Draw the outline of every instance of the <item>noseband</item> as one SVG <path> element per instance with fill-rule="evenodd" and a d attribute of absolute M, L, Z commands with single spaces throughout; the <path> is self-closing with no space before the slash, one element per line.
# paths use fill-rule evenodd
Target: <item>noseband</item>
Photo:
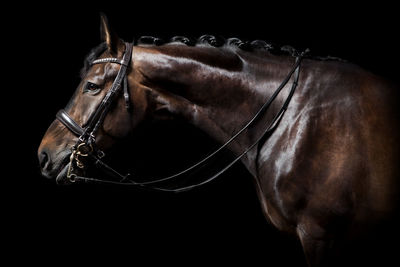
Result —
<path fill-rule="evenodd" d="M 121 66 L 113 83 L 105 96 L 99 105 L 89 118 L 87 123 L 82 127 L 70 117 L 68 113 L 63 108 L 56 114 L 56 118 L 72 132 L 78 137 L 78 141 L 72 148 L 72 153 L 70 157 L 70 163 L 67 175 L 67 178 L 73 183 L 78 176 L 74 171 L 75 168 L 83 169 L 85 166 L 83 158 L 91 156 L 95 161 L 96 165 L 105 165 L 105 163 L 100 160 L 104 157 L 104 153 L 96 147 L 95 142 L 96 141 L 95 137 L 97 132 L 109 110 L 112 102 L 120 92 L 122 89 L 124 92 L 125 106 L 129 111 L 130 105 L 129 92 L 127 82 L 126 72 L 131 60 L 133 43 L 125 43 L 126 47 L 122 60 L 115 58 L 105 58 L 94 60 L 91 64 L 115 63 L 121 65 Z"/>
<path fill-rule="evenodd" d="M 126 47 L 122 60 L 115 58 L 105 58 L 94 60 L 92 64 L 112 63 L 121 64 L 120 69 L 111 87 L 95 111 L 89 118 L 87 123 L 82 127 L 70 117 L 68 113 L 62 109 L 57 113 L 56 118 L 72 132 L 78 137 L 78 141 L 71 149 L 71 154 L 67 177 L 72 182 L 79 180 L 106 183 L 138 186 L 161 191 L 174 192 L 181 192 L 201 186 L 215 179 L 231 167 L 238 161 L 248 152 L 271 135 L 278 125 L 287 109 L 298 83 L 300 70 L 300 64 L 303 57 L 309 51 L 308 49 L 301 53 L 294 55 L 296 60 L 293 66 L 287 75 L 269 99 L 265 102 L 251 119 L 242 128 L 220 147 L 206 157 L 182 171 L 172 175 L 163 178 L 155 179 L 145 182 L 135 182 L 128 178 L 129 174 L 123 175 L 112 168 L 102 161 L 105 154 L 95 144 L 95 136 L 110 108 L 111 104 L 119 93 L 123 89 L 126 108 L 130 109 L 130 102 L 126 74 L 132 55 L 132 50 L 133 44 L 129 43 L 125 43 Z M 280 110 L 274 117 L 255 142 L 248 147 L 238 156 L 218 172 L 204 181 L 184 187 L 173 189 L 161 188 L 154 185 L 156 184 L 172 180 L 185 174 L 204 164 L 216 155 L 231 143 L 242 133 L 261 117 L 289 81 L 294 73 L 294 77 L 290 91 Z M 85 158 L 91 158 L 96 166 L 118 180 L 103 180 L 81 176 L 76 173 L 77 170 L 85 169 Z"/>

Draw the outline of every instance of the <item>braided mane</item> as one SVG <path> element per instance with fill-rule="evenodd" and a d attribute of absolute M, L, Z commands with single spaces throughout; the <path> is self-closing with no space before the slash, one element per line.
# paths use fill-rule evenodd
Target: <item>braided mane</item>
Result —
<path fill-rule="evenodd" d="M 288 45 L 281 46 L 261 40 L 247 41 L 243 41 L 238 38 L 230 38 L 226 39 L 222 37 L 218 36 L 210 35 L 202 35 L 197 39 L 193 39 L 183 36 L 176 36 L 172 37 L 168 42 L 160 38 L 151 36 L 143 36 L 138 39 L 137 44 L 141 45 L 154 45 L 159 46 L 164 44 L 175 43 L 179 43 L 184 44 L 188 46 L 207 45 L 215 47 L 230 46 L 234 46 L 246 51 L 266 51 L 272 54 L 277 55 L 285 55 L 298 56 L 301 51 L 299 51 L 293 47 Z M 314 56 L 307 54 L 306 57 L 311 58 L 315 60 L 326 61 L 336 61 L 347 62 L 347 61 L 338 57 L 327 56 L 325 57 L 318 56 Z"/>
<path fill-rule="evenodd" d="M 284 54 L 297 55 L 298 51 L 294 48 L 290 46 L 279 47 L 271 43 L 261 40 L 247 41 L 243 41 L 238 38 L 230 38 L 226 39 L 222 37 L 218 37 L 213 35 L 201 35 L 198 39 L 194 40 L 184 36 L 176 36 L 172 37 L 168 42 L 160 38 L 151 36 L 143 36 L 138 39 L 137 44 L 142 45 L 154 45 L 159 46 L 164 44 L 175 43 L 181 43 L 190 46 L 205 45 L 209 45 L 215 47 L 230 46 L 234 46 L 246 51 L 264 50 L 270 52 L 274 54 Z"/>
<path fill-rule="evenodd" d="M 173 43 L 180 43 L 189 46 L 194 46 L 207 45 L 215 47 L 232 46 L 247 51 L 266 51 L 275 55 L 285 55 L 297 56 L 300 52 L 290 45 L 280 46 L 262 40 L 244 41 L 238 38 L 230 38 L 226 39 L 222 37 L 218 37 L 213 35 L 201 35 L 198 39 L 194 39 L 183 36 L 175 36 L 167 41 L 158 37 L 148 36 L 143 36 L 139 37 L 136 43 L 139 45 L 153 45 L 158 46 Z M 84 77 L 92 61 L 102 54 L 106 49 L 105 43 L 103 43 L 91 50 L 84 60 L 84 66 L 81 71 L 81 77 Z M 348 62 L 345 60 L 337 57 L 327 56 L 328 57 L 311 56 L 307 55 L 307 57 L 317 60 L 324 61 L 337 61 Z"/>

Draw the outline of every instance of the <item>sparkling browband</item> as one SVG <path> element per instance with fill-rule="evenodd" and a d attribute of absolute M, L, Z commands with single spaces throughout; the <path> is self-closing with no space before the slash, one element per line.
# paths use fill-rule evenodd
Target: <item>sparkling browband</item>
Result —
<path fill-rule="evenodd" d="M 108 62 L 120 64 L 122 65 L 123 61 L 123 60 L 116 58 L 101 58 L 103 59 L 99 59 L 95 60 L 91 63 L 92 65 L 102 63 L 106 63 Z"/>

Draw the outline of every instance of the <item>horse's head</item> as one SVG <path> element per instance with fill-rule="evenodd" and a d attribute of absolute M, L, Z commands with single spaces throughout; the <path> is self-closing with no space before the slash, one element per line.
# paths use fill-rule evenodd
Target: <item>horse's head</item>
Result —
<path fill-rule="evenodd" d="M 128 135 L 132 128 L 140 122 L 144 115 L 144 101 L 139 101 L 142 97 L 139 91 L 133 89 L 135 82 L 133 65 L 130 61 L 132 51 L 127 52 L 127 45 L 110 30 L 106 17 L 101 16 L 101 34 L 104 42 L 93 50 L 86 58 L 81 75 L 81 81 L 65 110 L 50 126 L 44 136 L 38 150 L 38 156 L 43 176 L 50 178 L 56 178 L 56 182 L 64 182 L 69 168 L 72 149 L 80 143 L 90 144 L 102 150 L 106 149 L 122 138 Z M 111 90 L 116 86 L 116 79 L 123 67 L 126 71 L 120 81 L 121 86 L 114 95 L 109 95 Z M 134 105 L 135 116 L 131 116 L 132 110 L 125 106 L 134 98 L 139 99 Z M 105 99 L 109 99 L 105 108 L 104 103 Z"/>
<path fill-rule="evenodd" d="M 233 74 L 242 69 L 242 62 L 232 49 L 217 49 L 200 43 L 199 46 L 185 46 L 181 43 L 161 46 L 138 45 L 133 50 L 132 45 L 124 42 L 110 30 L 106 18 L 101 16 L 101 34 L 104 42 L 93 50 L 87 57 L 81 75 L 82 79 L 72 98 L 65 109 L 57 113 L 57 118 L 50 126 L 44 136 L 38 151 L 39 160 L 43 177 L 54 178 L 59 182 L 71 181 L 74 173 L 75 178 L 83 180 L 80 173 L 91 162 L 100 166 L 99 156 L 118 141 L 126 137 L 142 122 L 150 118 L 158 120 L 176 118 L 182 118 L 213 136 L 216 140 L 225 141 L 228 135 L 236 129 L 235 120 L 239 117 L 245 117 L 249 111 L 241 112 L 231 109 L 242 104 L 247 95 L 239 75 Z M 241 92 L 240 97 L 234 97 L 229 88 L 235 88 L 235 91 Z M 227 119 L 227 114 L 235 114 L 234 120 Z M 131 108 L 126 108 L 127 104 L 131 104 Z M 226 127 L 219 127 L 226 123 Z"/>

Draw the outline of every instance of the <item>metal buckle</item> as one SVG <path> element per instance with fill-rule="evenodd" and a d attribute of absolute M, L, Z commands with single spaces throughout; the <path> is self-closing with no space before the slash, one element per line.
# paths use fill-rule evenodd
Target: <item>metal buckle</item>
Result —
<path fill-rule="evenodd" d="M 76 149 L 76 155 L 83 156 L 85 157 L 89 155 L 93 150 L 93 146 L 91 144 L 81 143 L 81 145 L 80 143 Z"/>
<path fill-rule="evenodd" d="M 105 154 L 102 150 L 98 150 L 97 153 L 98 158 L 100 158 L 100 159 L 104 157 L 105 155 Z"/>
<path fill-rule="evenodd" d="M 84 163 L 80 157 L 87 157 L 93 150 L 93 146 L 90 144 L 86 144 L 85 142 L 81 142 L 75 149 L 75 146 L 71 148 L 72 152 L 70 158 L 70 163 L 67 174 L 67 178 L 71 181 L 69 182 L 75 182 L 76 180 L 77 175 L 73 173 L 74 167 L 74 163 L 78 168 L 82 169 L 86 168 L 85 167 Z"/>
<path fill-rule="evenodd" d="M 75 183 L 76 181 L 76 179 L 77 175 L 72 173 L 73 174 L 71 174 L 68 176 L 67 176 L 69 180 L 71 183 Z"/>
<path fill-rule="evenodd" d="M 76 178 L 76 174 L 71 173 L 73 172 L 73 163 L 75 159 L 76 150 L 73 147 L 72 149 L 72 153 L 71 153 L 69 165 L 67 173 L 67 178 L 68 178 L 70 182 L 74 183 L 76 181 L 75 178 Z"/>

